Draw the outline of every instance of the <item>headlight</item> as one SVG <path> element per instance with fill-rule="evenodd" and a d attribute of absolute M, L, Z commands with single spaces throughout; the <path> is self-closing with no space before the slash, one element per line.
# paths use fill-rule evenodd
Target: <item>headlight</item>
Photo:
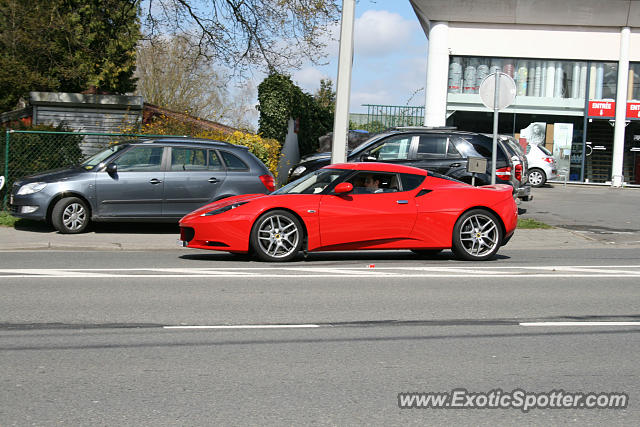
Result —
<path fill-rule="evenodd" d="M 291 175 L 294 176 L 300 175 L 304 173 L 305 172 L 307 168 L 304 166 L 297 166 L 293 171 Z"/>
<path fill-rule="evenodd" d="M 32 183 L 26 184 L 20 187 L 16 194 L 19 195 L 26 195 L 36 193 L 42 190 L 46 187 L 47 183 L 39 182 L 34 182 L 36 183 Z"/>
<path fill-rule="evenodd" d="M 245 204 L 249 202 L 238 202 L 207 212 L 200 215 L 203 216 L 210 216 L 220 214 L 236 208 Z"/>

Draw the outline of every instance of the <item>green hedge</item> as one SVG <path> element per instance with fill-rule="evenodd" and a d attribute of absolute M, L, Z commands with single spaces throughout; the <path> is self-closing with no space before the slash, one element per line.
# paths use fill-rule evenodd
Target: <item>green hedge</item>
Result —
<path fill-rule="evenodd" d="M 287 135 L 289 117 L 298 120 L 298 140 L 301 156 L 306 155 L 316 151 L 319 143 L 318 138 L 332 131 L 334 114 L 330 105 L 323 106 L 311 95 L 303 92 L 299 87 L 294 84 L 289 76 L 273 72 L 258 87 L 258 96 L 260 116 L 259 123 L 259 132 L 263 137 L 275 139 L 283 144 Z"/>

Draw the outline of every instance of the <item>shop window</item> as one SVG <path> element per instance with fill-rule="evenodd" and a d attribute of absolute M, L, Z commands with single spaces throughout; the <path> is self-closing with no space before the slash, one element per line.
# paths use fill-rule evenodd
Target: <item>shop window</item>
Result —
<path fill-rule="evenodd" d="M 631 100 L 640 101 L 640 63 L 631 63 L 630 65 L 628 85 L 628 91 L 627 100 Z"/>
<path fill-rule="evenodd" d="M 562 98 L 584 99 L 586 94 L 587 62 L 532 59 L 473 57 L 463 57 L 451 56 L 450 61 L 448 87 L 448 92 L 454 94 L 477 94 L 481 83 L 487 76 L 497 71 L 504 72 L 516 81 L 517 97 Z M 604 78 L 605 74 L 603 72 L 603 89 L 609 81 Z"/>

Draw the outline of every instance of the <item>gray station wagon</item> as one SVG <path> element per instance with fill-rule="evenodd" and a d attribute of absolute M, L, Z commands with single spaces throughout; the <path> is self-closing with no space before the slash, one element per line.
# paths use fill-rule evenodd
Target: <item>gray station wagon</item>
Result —
<path fill-rule="evenodd" d="M 96 154 L 77 167 L 49 171 L 17 180 L 12 186 L 10 196 L 10 209 L 13 216 L 50 222 L 60 233 L 78 233 L 85 230 L 90 221 L 128 221 L 175 222 L 188 213 L 207 203 L 227 197 L 244 194 L 268 193 L 274 190 L 274 178 L 265 165 L 245 147 L 217 141 L 194 139 L 167 139 L 145 140 L 114 145 Z"/>

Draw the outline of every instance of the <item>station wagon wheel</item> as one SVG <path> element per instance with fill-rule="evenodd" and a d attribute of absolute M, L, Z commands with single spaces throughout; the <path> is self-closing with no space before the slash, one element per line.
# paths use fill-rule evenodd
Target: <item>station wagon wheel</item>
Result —
<path fill-rule="evenodd" d="M 56 203 L 52 211 L 51 217 L 51 221 L 55 229 L 64 234 L 74 234 L 84 232 L 90 221 L 90 212 L 85 202 L 77 197 L 68 197 L 60 200 Z"/>
<path fill-rule="evenodd" d="M 530 169 L 528 177 L 529 183 L 530 183 L 532 187 L 540 187 L 545 184 L 546 180 L 546 175 L 544 171 L 540 169 L 536 168 L 532 169 Z"/>
<path fill-rule="evenodd" d="M 301 248 L 303 239 L 303 228 L 299 220 L 292 213 L 282 210 L 276 210 L 268 212 L 259 218 L 254 225 L 251 234 L 251 245 L 260 259 L 271 262 L 277 262 L 288 261 L 294 258 L 299 252 Z"/>
<path fill-rule="evenodd" d="M 462 259 L 475 261 L 486 260 L 494 257 L 498 250 L 502 239 L 502 229 L 499 221 L 493 213 L 480 209 L 473 209 L 462 215 L 457 221 L 453 230 L 453 245 L 452 249 L 457 256 Z"/>

